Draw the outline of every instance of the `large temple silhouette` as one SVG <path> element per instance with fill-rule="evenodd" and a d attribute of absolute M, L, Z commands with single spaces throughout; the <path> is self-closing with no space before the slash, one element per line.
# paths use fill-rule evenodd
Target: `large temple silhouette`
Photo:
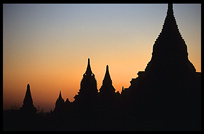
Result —
<path fill-rule="evenodd" d="M 194 130 L 198 131 L 201 130 L 201 73 L 196 72 L 195 68 L 188 58 L 187 46 L 179 31 L 174 14 L 172 4 L 168 4 L 167 14 L 164 22 L 162 30 L 155 42 L 153 46 L 152 56 L 144 71 L 138 71 L 138 77 L 131 79 L 129 88 L 122 88 L 121 94 L 115 91 L 109 70 L 109 66 L 107 64 L 102 86 L 97 90 L 97 82 L 91 68 L 90 59 L 88 59 L 87 67 L 80 84 L 80 89 L 73 102 L 69 102 L 68 97 L 65 102 L 60 91 L 59 96 L 56 101 L 54 111 L 49 113 L 45 121 L 43 120 L 48 130 L 143 130 Z M 22 106 L 19 111 L 32 113 L 36 113 L 36 108 L 34 107 L 30 91 L 30 85 L 28 84 L 25 98 Z"/>
<path fill-rule="evenodd" d="M 132 79 L 131 84 L 129 88 L 123 90 L 122 94 L 126 94 L 124 102 L 133 113 L 134 116 L 134 112 L 140 113 L 142 118 L 148 115 L 149 118 L 152 118 L 152 122 L 155 122 L 154 118 L 157 118 L 159 120 L 157 123 L 164 126 L 166 122 L 166 128 L 172 126 L 173 128 L 192 127 L 199 128 L 201 121 L 201 78 L 200 73 L 196 72 L 194 67 L 188 58 L 187 46 L 180 33 L 174 16 L 172 4 L 168 4 L 168 8 L 167 13 L 162 30 L 153 47 L 152 57 L 150 61 L 146 66 L 145 71 L 138 72 L 138 77 Z"/>

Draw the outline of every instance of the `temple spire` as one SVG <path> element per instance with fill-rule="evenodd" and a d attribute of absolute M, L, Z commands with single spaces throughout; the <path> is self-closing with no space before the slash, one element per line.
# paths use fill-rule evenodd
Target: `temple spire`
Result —
<path fill-rule="evenodd" d="M 91 75 L 92 73 L 90 65 L 90 59 L 88 57 L 88 63 L 87 68 L 85 74 L 87 75 Z"/>
<path fill-rule="evenodd" d="M 61 94 L 61 90 L 60 92 L 59 96 L 60 100 L 62 98 Z"/>
<path fill-rule="evenodd" d="M 83 110 L 83 108 L 92 107 L 95 105 L 96 105 L 98 91 L 97 87 L 97 83 L 95 77 L 96 76 L 92 73 L 90 65 L 90 60 L 88 57 L 88 63 L 86 71 L 83 75 L 83 77 L 80 84 L 80 89 L 78 93 L 79 94 L 74 97 L 75 99 L 76 104 L 77 106 L 75 107 L 81 107 Z"/>
<path fill-rule="evenodd" d="M 63 113 L 65 109 L 64 110 L 65 106 L 64 108 L 65 104 L 64 99 L 62 97 L 61 92 L 60 90 L 59 96 L 56 101 L 54 111 L 54 113 L 63 114 Z"/>
<path fill-rule="evenodd" d="M 106 68 L 106 72 L 103 80 L 103 83 L 100 89 L 99 98 L 99 102 L 102 106 L 104 108 L 108 108 L 108 109 L 113 107 L 114 103 L 115 95 L 115 89 L 112 84 L 112 82 L 109 71 L 109 67 L 107 64 Z"/>
<path fill-rule="evenodd" d="M 172 31 L 176 32 L 177 35 L 178 33 L 180 37 L 181 36 L 179 31 L 178 28 L 175 17 L 174 18 L 173 5 L 174 4 L 170 3 L 168 5 L 167 13 L 163 27 L 162 33 L 163 32 L 167 32 L 167 33 L 171 31 L 172 34 Z M 173 34 L 175 34 L 174 32 Z"/>
<path fill-rule="evenodd" d="M 32 114 L 36 112 L 38 110 L 34 107 L 32 98 L 30 89 L 30 85 L 28 83 L 26 92 L 22 107 L 21 106 L 20 111 L 22 111 L 28 114 Z"/>
<path fill-rule="evenodd" d="M 110 77 L 109 70 L 109 66 L 107 64 L 106 69 L 106 71 L 105 76 L 103 82 L 103 84 L 107 83 L 112 84 L 112 81 Z"/>
<path fill-rule="evenodd" d="M 33 104 L 33 102 L 30 90 L 30 85 L 28 83 L 26 93 L 24 100 L 24 103 L 28 104 L 26 103 Z"/>
<path fill-rule="evenodd" d="M 107 64 L 106 68 L 106 72 L 103 80 L 103 83 L 100 89 L 100 92 L 110 92 L 115 93 L 115 89 L 112 84 L 112 82 L 109 71 L 109 67 Z"/>
<path fill-rule="evenodd" d="M 167 14 L 169 15 L 173 15 L 173 4 L 172 3 L 168 3 L 168 7 Z"/>
<path fill-rule="evenodd" d="M 155 42 L 154 46 L 153 47 L 153 51 L 151 60 L 148 64 L 145 70 L 145 72 L 155 72 L 155 73 L 159 71 L 170 72 L 170 69 L 172 72 L 168 74 L 172 74 L 178 72 L 186 72 L 190 71 L 191 72 L 195 72 L 195 69 L 191 62 L 189 61 L 188 57 L 187 46 L 180 33 L 178 27 L 173 11 L 173 4 L 169 2 L 168 6 L 167 13 L 162 30 Z"/>

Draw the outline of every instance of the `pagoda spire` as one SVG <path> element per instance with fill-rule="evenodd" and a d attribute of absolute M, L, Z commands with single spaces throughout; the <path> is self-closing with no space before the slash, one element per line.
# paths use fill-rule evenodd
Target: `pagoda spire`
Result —
<path fill-rule="evenodd" d="M 62 97 L 61 92 L 60 90 L 59 96 L 56 101 L 54 110 L 55 114 L 56 112 L 59 113 L 57 112 L 62 113 L 64 112 L 64 107 L 65 103 L 63 98 Z"/>
<path fill-rule="evenodd" d="M 174 16 L 173 8 L 173 4 L 169 2 L 168 6 L 167 13 L 163 26 L 162 30 L 155 42 L 153 46 L 153 49 L 151 61 L 148 64 L 145 70 L 145 72 L 155 72 L 155 73 L 159 71 L 168 72 L 172 72 L 168 74 L 170 74 L 178 72 L 187 72 L 185 71 L 195 72 L 195 69 L 191 62 L 189 61 L 188 57 L 187 46 L 179 31 L 176 21 L 176 19 Z"/>
<path fill-rule="evenodd" d="M 163 27 L 162 32 L 162 33 L 165 32 L 169 32 L 169 34 L 173 33 L 171 34 L 177 34 L 182 38 L 178 29 L 178 28 L 175 17 L 174 18 L 173 5 L 174 4 L 170 3 L 168 5 L 167 13 Z"/>
<path fill-rule="evenodd" d="M 87 68 L 85 74 L 88 75 L 89 75 L 93 74 L 91 70 L 90 63 L 90 59 L 88 57 L 88 61 Z"/>
<path fill-rule="evenodd" d="M 103 83 L 100 89 L 100 92 L 110 92 L 115 93 L 115 89 L 112 84 L 112 82 L 109 71 L 109 67 L 107 64 L 106 68 L 106 72 L 103 80 Z"/>
<path fill-rule="evenodd" d="M 112 85 L 112 81 L 109 73 L 109 66 L 107 64 L 106 68 L 106 72 L 104 77 L 103 84 L 107 84 L 107 83 Z"/>
<path fill-rule="evenodd" d="M 109 71 L 109 67 L 107 64 L 106 68 L 106 72 L 103 80 L 103 83 L 100 89 L 98 90 L 100 90 L 99 95 L 99 102 L 103 108 L 108 108 L 108 109 L 112 107 L 114 103 L 115 95 L 115 89 L 112 84 L 112 82 Z"/>
<path fill-rule="evenodd" d="M 32 98 L 30 89 L 30 85 L 28 83 L 26 92 L 22 107 L 21 106 L 20 111 L 22 111 L 28 113 L 34 113 L 38 110 L 34 107 Z"/>
<path fill-rule="evenodd" d="M 168 3 L 168 7 L 167 14 L 172 15 L 173 15 L 173 4 L 172 3 Z"/>
<path fill-rule="evenodd" d="M 59 99 L 63 98 L 62 97 L 61 92 L 60 90 Z"/>
<path fill-rule="evenodd" d="M 89 107 L 89 106 L 91 107 L 95 105 L 96 105 L 97 96 L 98 92 L 96 78 L 95 80 L 95 75 L 92 73 L 90 64 L 90 60 L 88 57 L 88 63 L 86 71 L 83 75 L 83 77 L 80 84 L 80 89 L 78 93 L 79 94 L 74 97 L 75 99 L 76 104 L 77 102 L 77 108 L 80 104 L 80 107 L 87 107 L 85 106 Z"/>
<path fill-rule="evenodd" d="M 31 104 L 32 106 L 33 102 L 30 90 L 30 85 L 28 83 L 27 88 L 24 100 L 23 102 L 25 105 L 30 104 Z"/>

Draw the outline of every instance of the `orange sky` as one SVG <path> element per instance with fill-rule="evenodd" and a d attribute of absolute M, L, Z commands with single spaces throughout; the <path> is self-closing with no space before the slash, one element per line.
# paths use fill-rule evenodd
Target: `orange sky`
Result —
<path fill-rule="evenodd" d="M 57 5 L 53 4 L 50 5 L 32 4 L 23 5 L 19 4 L 4 4 L 3 7 L 3 106 L 5 110 L 15 105 L 18 107 L 22 106 L 23 101 L 28 83 L 30 84 L 31 92 L 34 104 L 40 110 L 48 111 L 54 108 L 55 102 L 59 95 L 60 90 L 65 101 L 67 97 L 72 102 L 80 87 L 80 83 L 87 66 L 88 58 L 90 58 L 92 72 L 95 74 L 98 90 L 100 89 L 105 73 L 106 65 L 109 65 L 109 70 L 115 90 L 121 92 L 123 86 L 126 88 L 130 86 L 131 79 L 137 77 L 137 72 L 144 70 L 151 57 L 153 45 L 161 30 L 166 14 L 167 8 L 167 4 L 142 4 L 108 5 L 100 4 L 102 5 L 61 4 Z M 182 36 L 187 44 L 189 59 L 195 67 L 197 72 L 201 72 L 201 4 L 174 4 L 174 13 Z"/>

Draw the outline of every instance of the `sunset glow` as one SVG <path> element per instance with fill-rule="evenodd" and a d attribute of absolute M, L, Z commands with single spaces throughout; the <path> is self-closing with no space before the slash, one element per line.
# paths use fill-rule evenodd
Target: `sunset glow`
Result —
<path fill-rule="evenodd" d="M 122 86 L 129 87 L 131 79 L 137 77 L 138 71 L 143 71 L 150 60 L 154 43 L 160 32 L 164 21 L 167 9 L 167 4 L 74 4 L 4 4 L 3 7 L 3 108 L 8 109 L 15 105 L 21 108 L 28 84 L 30 84 L 30 87 L 34 105 L 40 110 L 48 111 L 53 110 L 60 91 L 64 100 L 68 98 L 71 102 L 74 101 L 74 97 L 80 89 L 80 83 L 87 66 L 88 59 L 89 57 L 92 71 L 95 75 L 98 90 L 100 89 L 106 70 L 106 65 L 109 65 L 109 69 L 111 78 L 116 91 L 121 92 Z M 180 32 L 188 48 L 188 58 L 195 67 L 197 72 L 201 72 L 201 4 L 174 4 L 174 12 Z"/>

